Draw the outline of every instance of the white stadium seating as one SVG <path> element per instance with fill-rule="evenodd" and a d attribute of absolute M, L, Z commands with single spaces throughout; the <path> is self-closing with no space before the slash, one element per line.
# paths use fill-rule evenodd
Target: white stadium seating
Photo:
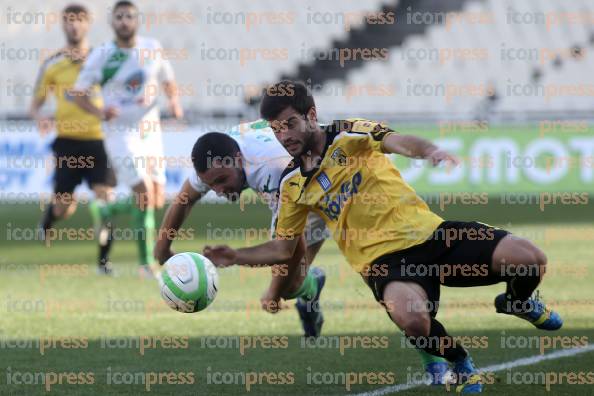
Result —
<path fill-rule="evenodd" d="M 534 0 L 489 0 L 485 1 L 469 1 L 460 14 L 484 14 L 493 16 L 493 23 L 463 23 L 447 27 L 443 25 L 432 26 L 423 34 L 407 38 L 401 47 L 390 48 L 390 61 L 369 62 L 365 66 L 350 73 L 346 80 L 333 82 L 332 92 L 345 92 L 357 86 L 385 84 L 396 88 L 396 93 L 390 97 L 369 95 L 347 100 L 324 92 L 318 96 L 317 104 L 322 110 L 339 116 L 353 111 L 348 104 L 355 103 L 359 113 L 381 116 L 401 115 L 417 119 L 429 116 L 440 118 L 473 118 L 486 97 L 474 93 L 458 94 L 447 100 L 438 89 L 443 86 L 457 89 L 492 85 L 496 90 L 498 100 L 494 106 L 493 114 L 505 117 L 521 117 L 531 112 L 535 114 L 549 114 L 553 112 L 586 115 L 594 110 L 594 97 L 593 93 L 582 95 L 561 92 L 572 88 L 594 90 L 594 77 L 588 71 L 594 64 L 594 47 L 589 41 L 594 30 L 594 3 L 580 0 L 563 1 L 559 0 L 544 1 Z M 533 15 L 524 18 L 535 18 L 535 14 L 552 15 L 575 14 L 590 15 L 589 22 L 571 23 L 564 21 L 549 27 L 541 23 L 508 23 L 507 17 L 510 10 Z M 436 50 L 474 49 L 484 49 L 489 55 L 480 59 L 462 59 L 441 63 L 438 59 L 416 59 L 420 55 Z M 539 55 L 546 50 L 550 53 L 561 52 L 561 65 L 555 65 L 551 58 L 542 59 Z M 574 59 L 569 54 L 571 48 L 577 45 L 583 48 L 583 59 Z M 408 91 L 412 83 L 422 86 L 426 91 L 416 95 Z M 512 50 L 519 59 L 508 59 L 502 55 L 502 50 Z M 534 82 L 532 77 L 536 69 L 542 73 L 541 80 Z M 545 97 L 546 89 L 559 91 Z M 412 51 L 415 56 L 406 56 Z"/>
<path fill-rule="evenodd" d="M 499 100 L 493 101 L 492 114 L 507 117 L 520 117 L 526 114 L 560 112 L 575 114 L 591 112 L 594 108 L 594 96 L 562 93 L 545 96 L 542 92 L 594 85 L 594 77 L 590 71 L 594 65 L 594 45 L 590 43 L 594 30 L 594 3 L 588 0 L 469 0 L 458 15 L 486 15 L 492 17 L 489 23 L 471 23 L 467 19 L 449 26 L 432 25 L 422 33 L 407 37 L 401 46 L 389 48 L 389 60 L 370 61 L 326 82 L 323 89 L 317 93 L 317 103 L 323 113 L 338 115 L 352 113 L 354 108 L 359 114 L 398 115 L 405 117 L 474 118 L 492 86 Z M 295 74 L 299 65 L 312 62 L 305 54 L 314 49 L 327 50 L 335 40 L 348 38 L 349 33 L 341 21 L 343 13 L 376 12 L 386 3 L 394 5 L 397 1 L 365 0 L 318 1 L 264 0 L 187 1 L 179 0 L 158 3 L 144 0 L 136 2 L 144 15 L 170 13 L 191 15 L 195 22 L 167 22 L 141 28 L 141 34 L 158 38 L 168 50 L 187 51 L 188 59 L 172 59 L 178 82 L 193 92 L 182 96 L 183 107 L 203 113 L 247 111 L 246 99 L 258 93 L 260 88 L 286 74 Z M 1 114 L 26 114 L 31 95 L 15 95 L 11 87 L 22 85 L 30 92 L 41 61 L 33 55 L 23 60 L 2 58 L 4 78 L 0 92 Z M 26 51 L 53 50 L 62 46 L 64 41 L 60 25 L 32 24 L 4 24 L 0 30 L 2 49 L 21 48 Z M 271 12 L 281 14 L 292 13 L 293 23 L 276 24 L 264 22 L 248 28 L 242 23 L 207 23 L 208 18 L 216 13 L 238 18 L 249 13 L 260 15 Z M 109 8 L 96 2 L 80 1 L 92 10 L 94 17 L 90 38 L 93 46 L 113 38 L 108 22 Z M 528 21 L 539 15 L 557 15 L 572 13 L 590 16 L 589 22 L 573 23 L 563 21 L 551 26 L 540 23 L 509 23 L 508 17 L 513 11 Z M 30 14 L 59 12 L 68 2 L 53 0 L 42 2 L 25 0 L 11 3 L 10 11 Z M 243 64 L 233 55 L 235 50 L 281 49 L 288 55 L 269 60 L 263 59 L 261 53 Z M 429 55 L 450 50 L 483 50 L 481 59 L 464 58 L 446 61 Z M 540 58 L 540 53 L 562 50 L 561 62 Z M 572 46 L 581 46 L 583 57 L 578 60 L 567 55 Z M 209 59 L 202 56 L 205 49 L 218 52 L 222 56 Z M 330 23 L 310 23 L 314 14 Z M 525 57 L 511 60 L 504 52 Z M 383 88 L 385 94 L 370 91 Z M 535 73 L 539 73 L 540 79 L 534 80 Z"/>

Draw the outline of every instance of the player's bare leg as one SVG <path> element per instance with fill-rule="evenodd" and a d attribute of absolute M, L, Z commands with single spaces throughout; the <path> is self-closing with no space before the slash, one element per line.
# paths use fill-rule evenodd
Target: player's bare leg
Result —
<path fill-rule="evenodd" d="M 412 282 L 392 281 L 384 288 L 383 303 L 391 319 L 404 333 L 407 338 L 417 349 L 421 349 L 432 355 L 445 358 L 454 365 L 454 373 L 459 385 L 458 390 L 464 393 L 478 393 L 482 392 L 481 378 L 474 366 L 472 361 L 465 349 L 458 344 L 446 331 L 442 324 L 429 314 L 432 310 L 425 292 L 421 286 Z"/>
<path fill-rule="evenodd" d="M 76 197 L 72 194 L 62 194 L 62 197 L 57 197 L 54 204 L 53 213 L 57 220 L 63 220 L 67 219 L 72 216 L 75 212 L 77 208 L 77 202 Z"/>
<path fill-rule="evenodd" d="M 165 204 L 165 186 L 161 183 L 160 183 L 153 181 L 154 201 L 154 207 L 157 211 L 158 210 L 163 208 Z"/>
<path fill-rule="evenodd" d="M 528 321 L 538 328 L 545 330 L 557 330 L 562 327 L 563 321 L 558 313 L 549 310 L 546 306 L 538 297 L 534 298 L 532 296 L 542 279 L 546 270 L 547 259 L 545 254 L 529 240 L 511 235 L 507 235 L 498 244 L 493 254 L 492 263 L 493 271 L 500 274 L 506 281 L 507 285 L 506 292 L 497 296 L 495 300 L 495 306 L 498 313 L 512 314 Z"/>

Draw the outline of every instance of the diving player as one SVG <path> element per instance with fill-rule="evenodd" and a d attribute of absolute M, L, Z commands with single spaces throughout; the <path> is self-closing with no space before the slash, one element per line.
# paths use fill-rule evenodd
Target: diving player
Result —
<path fill-rule="evenodd" d="M 174 254 L 171 248 L 172 241 L 196 202 L 210 190 L 233 201 L 238 199 L 244 189 L 251 188 L 262 196 L 263 200 L 268 203 L 273 213 L 273 220 L 278 207 L 277 194 L 281 175 L 291 161 L 291 157 L 277 141 L 267 122 L 257 121 L 252 123 L 243 124 L 225 133 L 210 133 L 203 136 L 196 142 L 192 154 L 195 173 L 187 180 L 165 215 L 160 229 L 155 255 L 162 263 Z M 305 230 L 292 256 L 283 266 L 289 271 L 273 271 L 273 278 L 269 288 L 261 298 L 262 307 L 269 312 L 276 312 L 280 299 L 296 299 L 296 307 L 300 316 L 305 336 L 316 336 L 320 334 L 323 318 L 319 305 L 319 297 L 325 281 L 325 275 L 320 268 L 308 268 L 327 236 L 325 225 L 318 214 L 310 214 L 305 220 Z M 423 351 L 419 351 L 425 369 L 434 384 L 442 384 L 449 367 L 444 359 L 433 356 Z"/>
<path fill-rule="evenodd" d="M 417 348 L 452 362 L 459 392 L 470 394 L 483 392 L 482 380 L 466 350 L 449 335 L 442 324 L 435 318 L 438 310 L 440 286 L 467 287 L 506 283 L 506 291 L 495 298 L 496 312 L 518 316 L 542 330 L 558 330 L 563 322 L 558 313 L 551 311 L 539 300 L 531 297 L 544 275 L 546 260 L 544 253 L 528 240 L 514 236 L 507 231 L 476 222 L 445 221 L 431 211 L 426 204 L 402 178 L 396 168 L 384 154 L 388 153 L 426 159 L 434 166 L 445 161 L 457 166 L 459 159 L 421 138 L 396 133 L 383 124 L 360 119 L 337 121 L 325 128 L 320 127 L 313 97 L 305 85 L 289 81 L 283 81 L 267 89 L 261 104 L 261 116 L 270 122 L 278 140 L 294 159 L 281 178 L 278 213 L 275 230 L 277 239 L 258 246 L 236 250 L 226 246 L 205 247 L 204 254 L 218 266 L 241 265 L 268 265 L 285 262 L 292 256 L 305 225 L 305 217 L 313 211 L 324 219 L 340 249 L 354 270 L 360 273 L 394 322 Z M 511 266 L 517 269 L 513 272 L 505 270 Z"/>

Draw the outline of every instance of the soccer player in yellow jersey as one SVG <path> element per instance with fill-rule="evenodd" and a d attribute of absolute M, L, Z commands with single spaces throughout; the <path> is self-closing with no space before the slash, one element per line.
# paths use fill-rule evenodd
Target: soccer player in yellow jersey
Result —
<path fill-rule="evenodd" d="M 89 19 L 90 15 L 85 7 L 78 5 L 68 5 L 63 12 L 63 28 L 67 41 L 67 45 L 44 62 L 38 75 L 31 107 L 31 115 L 36 121 L 40 132 L 44 134 L 54 127 L 57 131 L 57 136 L 52 146 L 55 164 L 54 187 L 54 196 L 44 215 L 40 225 L 40 237 L 44 239 L 56 220 L 68 218 L 76 209 L 76 200 L 73 194 L 76 187 L 84 180 L 94 192 L 97 198 L 106 201 L 115 183 L 113 172 L 109 169 L 107 156 L 104 146 L 100 119 L 84 111 L 74 103 L 71 90 L 75 83 L 86 57 L 90 50 L 87 35 L 90 26 Z M 103 237 L 100 241 L 99 269 L 101 273 L 109 273 L 108 254 L 111 239 Z M 54 95 L 56 102 L 55 120 L 42 116 L 41 109 L 50 94 Z M 94 100 L 99 106 L 101 102 L 98 96 Z"/>
<path fill-rule="evenodd" d="M 436 318 L 441 285 L 457 287 L 480 286 L 506 282 L 508 290 L 494 299 L 497 312 L 515 315 L 530 322 L 539 329 L 556 330 L 562 326 L 562 320 L 556 312 L 549 311 L 542 302 L 531 297 L 541 280 L 546 264 L 546 255 L 528 240 L 514 236 L 506 231 L 477 222 L 446 221 L 430 211 L 426 204 L 402 178 L 399 171 L 384 154 L 398 154 L 413 158 L 423 158 L 435 165 L 445 162 L 457 165 L 458 159 L 426 140 L 417 137 L 398 134 L 383 124 L 360 119 L 337 121 L 325 128 L 319 127 L 314 99 L 305 84 L 283 81 L 268 88 L 264 95 L 260 109 L 262 117 L 270 122 L 276 137 L 294 159 L 281 177 L 275 240 L 254 247 L 235 250 L 226 246 L 206 247 L 204 253 L 219 266 L 238 265 L 271 265 L 285 262 L 291 257 L 303 231 L 307 214 L 313 211 L 324 219 L 339 247 L 353 269 L 360 273 L 390 317 L 414 346 L 436 356 L 443 357 L 451 363 L 458 383 L 458 391 L 468 394 L 483 392 L 482 380 L 466 350 L 454 340 Z"/>

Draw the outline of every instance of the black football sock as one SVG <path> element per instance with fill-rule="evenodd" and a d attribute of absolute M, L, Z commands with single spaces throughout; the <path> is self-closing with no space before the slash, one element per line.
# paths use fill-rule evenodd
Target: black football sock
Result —
<path fill-rule="evenodd" d="M 408 340 L 415 346 L 434 356 L 442 357 L 450 362 L 454 362 L 465 359 L 468 355 L 464 348 L 457 343 L 447 332 L 441 323 L 434 318 L 431 318 L 431 323 L 430 332 L 428 337 L 407 337 Z"/>
<path fill-rule="evenodd" d="M 51 228 L 55 220 L 57 219 L 55 215 L 53 210 L 54 206 L 51 202 L 47 207 L 43 215 L 41 223 L 43 230 L 47 230 Z"/>
<path fill-rule="evenodd" d="M 507 281 L 506 294 L 509 300 L 522 301 L 522 302 L 528 300 L 540 283 L 539 271 L 530 267 L 526 274 L 521 276 L 517 275 Z"/>

